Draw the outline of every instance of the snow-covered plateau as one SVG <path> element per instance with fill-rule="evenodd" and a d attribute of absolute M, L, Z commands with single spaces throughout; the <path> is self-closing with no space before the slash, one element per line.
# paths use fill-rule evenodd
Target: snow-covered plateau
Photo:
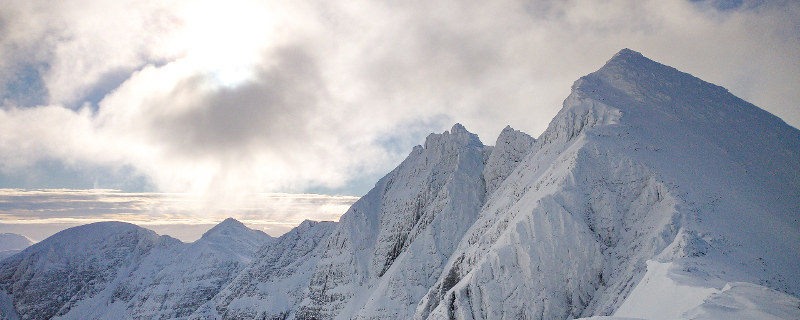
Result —
<path fill-rule="evenodd" d="M 624 48 L 597 71 L 576 81 L 560 112 L 537 139 L 507 126 L 492 146 L 487 146 L 460 124 L 441 134 L 432 134 L 336 222 L 306 222 L 276 239 L 229 219 L 208 231 L 200 240 L 188 244 L 130 224 L 111 222 L 90 224 L 65 230 L 0 262 L 0 311 L 3 319 L 611 319 L 800 319 L 800 130 L 721 88 Z"/>

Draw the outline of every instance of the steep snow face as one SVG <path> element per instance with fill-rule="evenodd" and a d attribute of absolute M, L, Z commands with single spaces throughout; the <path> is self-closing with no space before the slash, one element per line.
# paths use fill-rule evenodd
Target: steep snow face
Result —
<path fill-rule="evenodd" d="M 30 247 L 22 253 L 5 260 L 0 265 L 0 288 L 13 296 L 15 307 L 21 318 L 30 319 L 48 319 L 66 314 L 81 301 L 89 299 L 108 288 L 123 270 L 141 261 L 154 247 L 167 244 L 168 239 L 160 237 L 152 231 L 130 224 L 117 222 L 101 222 L 68 229 Z"/>
<path fill-rule="evenodd" d="M 679 215 L 676 209 L 677 202 L 647 168 L 634 164 L 614 150 L 600 152 L 585 139 L 574 138 L 563 143 L 545 145 L 525 161 L 520 166 L 487 201 L 478 220 L 463 239 L 438 281 L 420 303 L 416 317 L 423 318 L 516 319 L 525 316 L 535 319 L 577 317 L 587 309 L 600 305 L 613 309 L 635 283 L 633 279 L 637 272 L 643 271 L 644 262 L 665 247 L 676 231 Z M 610 300 L 598 300 L 595 296 L 602 287 Z"/>
<path fill-rule="evenodd" d="M 687 227 L 700 244 L 709 248 L 702 258 L 683 259 L 682 265 L 693 265 L 727 281 L 744 281 L 762 285 L 797 296 L 800 290 L 800 260 L 800 256 L 785 253 L 800 252 L 800 174 L 800 131 L 786 124 L 778 118 L 732 95 L 724 89 L 650 60 L 630 50 L 623 50 L 605 66 L 585 79 L 579 87 L 588 97 L 619 106 L 631 136 L 636 138 L 628 153 L 632 158 L 654 170 L 678 192 L 691 209 Z M 666 254 L 658 259 L 674 259 Z"/>
<path fill-rule="evenodd" d="M 481 174 L 484 168 L 485 151 L 483 145 L 476 136 L 457 124 L 448 132 L 427 136 L 425 147 L 417 146 L 405 161 L 378 182 L 370 192 L 356 203 L 343 215 L 337 228 L 328 240 L 324 255 L 314 271 L 308 293 L 295 315 L 297 319 L 352 318 L 377 318 L 381 317 L 406 318 L 411 315 L 418 300 L 433 282 L 463 234 L 475 220 L 484 198 L 485 188 Z"/>
<path fill-rule="evenodd" d="M 797 295 L 800 259 L 785 252 L 799 252 L 800 179 L 800 132 L 771 115 L 729 94 L 726 90 L 647 59 L 633 51 L 623 50 L 598 71 L 577 81 L 561 112 L 537 141 L 529 155 L 487 200 L 479 219 L 462 240 L 437 281 L 419 304 L 416 319 L 513 319 L 522 318 L 542 319 L 611 314 L 620 307 L 648 268 L 648 259 L 674 263 L 668 277 L 681 279 L 683 284 L 698 288 L 698 305 L 730 282 L 744 281 Z M 625 313 L 619 316 L 647 318 L 645 314 Z"/>
<path fill-rule="evenodd" d="M 506 179 L 532 149 L 535 139 L 527 134 L 507 126 L 502 131 L 497 139 L 496 143 L 489 156 L 483 173 L 486 186 L 486 194 L 490 194 L 499 187 L 502 182 Z"/>
<path fill-rule="evenodd" d="M 303 297 L 304 290 L 308 287 L 313 270 L 323 253 L 321 244 L 331 233 L 336 226 L 336 222 L 316 222 L 307 220 L 279 238 L 274 242 L 262 247 L 255 255 L 253 263 L 237 275 L 237 277 L 212 300 L 197 311 L 192 318 L 201 319 L 283 319 L 296 307 Z"/>

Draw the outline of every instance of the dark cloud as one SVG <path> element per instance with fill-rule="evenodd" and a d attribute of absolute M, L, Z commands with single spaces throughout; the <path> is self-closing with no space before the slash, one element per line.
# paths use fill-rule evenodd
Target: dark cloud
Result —
<path fill-rule="evenodd" d="M 275 64 L 258 70 L 256 78 L 233 87 L 219 86 L 209 90 L 213 84 L 208 75 L 200 75 L 180 81 L 168 99 L 159 102 L 159 108 L 168 108 L 184 97 L 196 97 L 184 107 L 185 111 L 153 120 L 151 130 L 155 133 L 158 140 L 177 150 L 179 154 L 194 156 L 206 156 L 216 153 L 247 157 L 254 149 L 270 149 L 277 153 L 303 146 L 303 141 L 309 141 L 309 123 L 320 107 L 320 101 L 326 92 L 314 60 L 299 47 L 278 49 L 271 57 L 275 60 Z"/>

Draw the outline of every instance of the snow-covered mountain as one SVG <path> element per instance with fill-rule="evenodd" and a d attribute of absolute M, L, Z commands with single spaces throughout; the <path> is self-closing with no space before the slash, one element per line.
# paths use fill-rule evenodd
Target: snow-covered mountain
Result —
<path fill-rule="evenodd" d="M 343 215 L 338 223 L 307 221 L 276 240 L 229 219 L 217 226 L 190 245 L 131 225 L 119 223 L 94 224 L 66 230 L 0 263 L 0 310 L 6 318 L 90 318 L 291 319 L 573 319 L 583 317 L 598 319 L 800 319 L 800 131 L 721 88 L 627 50 L 620 51 L 603 68 L 576 81 L 560 112 L 538 139 L 507 126 L 492 147 L 458 124 L 442 134 L 433 134 Z"/>
<path fill-rule="evenodd" d="M 0 260 L 7 258 L 21 251 L 34 243 L 35 242 L 23 235 L 12 233 L 0 233 Z"/>
<path fill-rule="evenodd" d="M 278 238 L 275 242 L 263 247 L 256 253 L 252 264 L 245 269 L 222 291 L 193 315 L 193 319 L 266 319 L 283 318 L 296 308 L 304 296 L 305 289 L 309 286 L 313 269 L 319 261 L 323 252 L 321 244 L 331 233 L 336 225 L 336 222 L 323 222 L 305 221 L 297 227 Z"/>
<path fill-rule="evenodd" d="M 774 116 L 734 96 L 726 90 L 650 60 L 631 50 L 623 50 L 598 71 L 578 80 L 559 113 L 525 159 L 487 200 L 476 222 L 459 244 L 439 279 L 422 300 L 414 317 L 418 319 L 512 319 L 527 318 L 544 319 L 615 314 L 621 316 L 651 319 L 689 318 L 715 308 L 729 310 L 750 309 L 749 301 L 758 301 L 765 308 L 792 319 L 800 316 L 797 297 L 800 287 L 800 223 L 800 132 Z M 775 295 L 784 300 L 763 299 Z"/>
<path fill-rule="evenodd" d="M 208 231 L 200 240 L 187 244 L 167 236 L 159 236 L 155 232 L 130 224 L 118 222 L 101 222 L 68 229 L 28 248 L 21 253 L 0 263 L 0 287 L 5 293 L 0 302 L 0 307 L 9 305 L 9 298 L 13 297 L 13 312 L 7 308 L 1 310 L 5 318 L 38 319 L 119 319 L 186 318 L 214 296 L 250 262 L 258 248 L 274 240 L 262 232 L 249 229 L 236 220 L 228 219 Z"/>
<path fill-rule="evenodd" d="M 153 232 L 130 224 L 113 222 L 91 224 L 64 230 L 4 261 L 0 265 L 0 287 L 14 298 L 13 304 L 21 318 L 38 319 L 49 319 L 53 317 L 65 315 L 76 306 L 90 300 L 102 292 L 113 291 L 114 280 L 130 266 L 143 259 L 154 248 L 168 248 L 178 241 L 167 237 L 160 237 Z M 9 317 L 4 309 L 4 316 Z"/>

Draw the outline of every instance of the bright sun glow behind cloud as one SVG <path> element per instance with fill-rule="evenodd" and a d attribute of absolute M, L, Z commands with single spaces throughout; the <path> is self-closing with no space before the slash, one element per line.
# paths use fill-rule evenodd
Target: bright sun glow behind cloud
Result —
<path fill-rule="evenodd" d="M 177 38 L 174 44 L 184 47 L 186 53 L 185 62 L 198 69 L 204 69 L 211 73 L 221 85 L 232 87 L 254 78 L 253 70 L 255 66 L 261 59 L 265 44 L 269 42 L 273 27 L 273 21 L 267 8 L 254 1 L 239 0 L 222 2 L 206 0 L 194 3 L 182 11 L 181 15 L 185 22 L 183 31 Z"/>

